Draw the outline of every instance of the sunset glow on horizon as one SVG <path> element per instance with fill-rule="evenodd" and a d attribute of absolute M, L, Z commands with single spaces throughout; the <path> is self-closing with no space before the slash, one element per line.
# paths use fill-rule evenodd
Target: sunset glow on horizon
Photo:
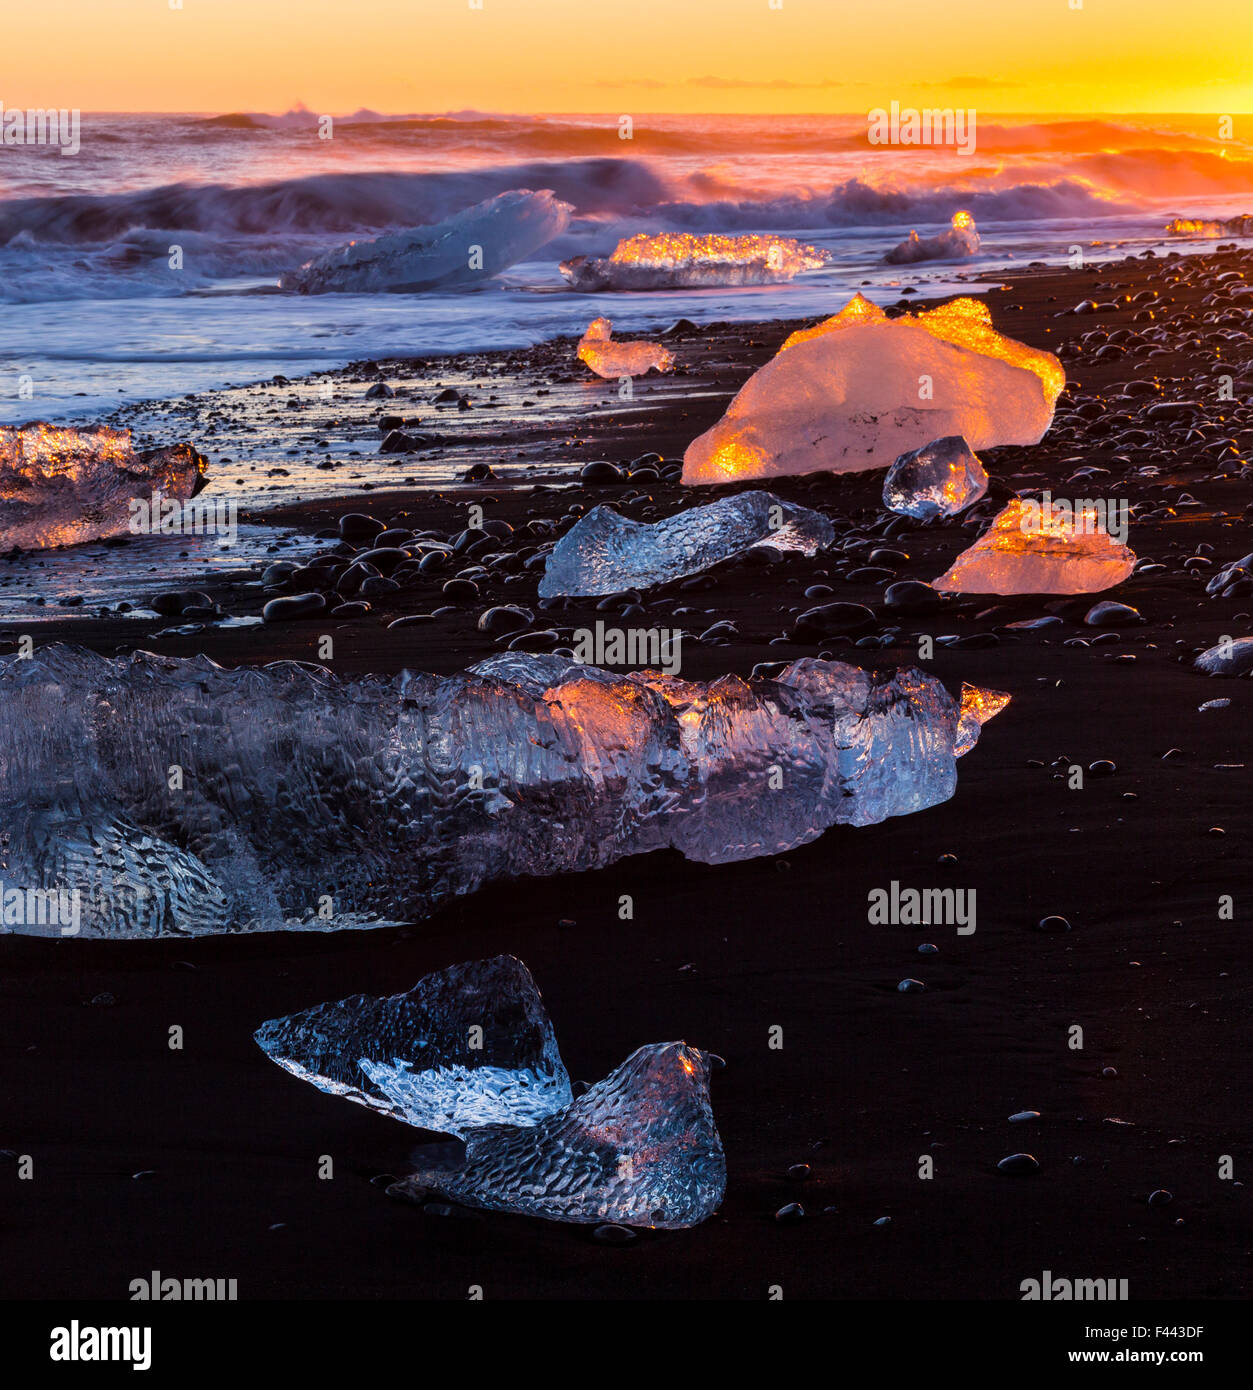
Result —
<path fill-rule="evenodd" d="M 893 101 L 1006 113 L 1248 112 L 1253 104 L 1253 6 L 1233 0 L 1201 0 L 1184 14 L 1174 0 L 1090 0 L 1077 10 L 1066 0 L 962 0 L 940 7 L 931 0 L 899 0 L 879 11 L 809 0 L 636 0 L 627 5 L 559 0 L 407 0 L 180 0 L 176 9 L 166 0 L 51 0 L 6 16 L 6 59 L 0 70 L 0 99 L 8 106 L 71 107 L 86 111 L 283 112 L 302 102 L 316 112 L 344 114 L 363 107 L 390 113 L 451 111 L 812 114 L 861 112 Z"/>

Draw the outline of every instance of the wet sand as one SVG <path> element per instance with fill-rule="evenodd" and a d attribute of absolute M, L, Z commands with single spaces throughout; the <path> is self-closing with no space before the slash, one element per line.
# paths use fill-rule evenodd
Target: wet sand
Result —
<path fill-rule="evenodd" d="M 2 939 L 0 1147 L 35 1156 L 36 1175 L 0 1220 L 6 1296 L 126 1298 L 128 1281 L 151 1272 L 239 1279 L 240 1298 L 463 1298 L 474 1284 L 489 1298 L 766 1298 L 779 1285 L 785 1298 L 1018 1299 L 1020 1281 L 1042 1276 L 1128 1279 L 1132 1299 L 1248 1297 L 1250 1212 L 1246 1190 L 1219 1176 L 1227 1154 L 1239 1180 L 1250 1149 L 1247 955 L 1250 683 L 1202 679 L 1188 664 L 1196 649 L 1253 631 L 1253 597 L 1207 598 L 1208 575 L 1248 552 L 1253 446 L 1253 319 L 1222 271 L 1253 277 L 1253 259 L 1222 254 L 1217 260 L 1115 262 L 1087 272 L 1032 271 L 988 297 L 997 327 L 1036 346 L 1055 347 L 1088 333 L 1169 326 L 1164 354 L 1064 355 L 1070 381 L 1054 428 L 1039 447 L 985 452 L 994 490 L 973 523 L 882 530 L 881 473 L 782 480 L 772 490 L 832 515 L 848 548 L 767 568 L 733 563 L 698 581 L 644 595 L 642 624 L 684 627 L 683 676 L 701 679 L 823 651 L 873 667 L 917 663 L 918 634 L 959 638 L 922 664 L 955 689 L 965 680 L 1009 691 L 1014 700 L 960 765 L 957 795 L 942 807 L 866 829 L 839 828 L 783 857 L 710 868 L 660 853 L 576 877 L 498 885 L 409 928 L 362 933 L 119 943 Z M 382 1175 L 403 1173 L 415 1133 L 308 1087 L 271 1064 L 250 1040 L 261 1020 L 353 992 L 393 993 L 445 964 L 507 951 L 525 959 L 545 996 L 571 1075 L 596 1081 L 641 1043 L 678 1037 L 725 1056 L 712 1096 L 730 1170 L 726 1202 L 705 1226 L 606 1249 L 581 1229 L 498 1215 L 445 1219 L 387 1200 Z M 570 483 L 586 460 L 674 459 L 797 324 L 722 326 L 670 337 L 683 370 L 622 412 L 614 384 L 590 381 L 572 361 L 572 344 L 335 374 L 353 403 L 378 378 L 427 398 L 435 384 L 499 380 L 497 425 L 440 452 L 443 469 L 522 454 L 513 476 L 429 492 L 414 483 L 242 512 L 241 519 L 308 536 L 350 511 L 452 536 L 475 501 L 522 537 L 526 523 L 607 501 L 644 520 L 721 494 L 653 479 L 617 486 Z M 142 647 L 233 664 L 315 656 L 319 634 L 335 635 L 334 670 L 458 669 L 500 648 L 475 622 L 491 603 L 523 603 L 558 634 L 613 615 L 588 604 L 536 609 L 538 569 L 504 563 L 473 601 L 421 624 L 388 629 L 389 620 L 442 607 L 442 571 L 380 601 L 366 617 L 157 636 L 172 621 L 75 613 L 33 626 L 4 621 L 4 650 L 22 630 L 111 653 Z M 1093 598 L 954 599 L 927 617 L 887 615 L 882 590 L 896 578 L 933 579 L 977 535 L 999 499 L 1025 487 L 1132 501 L 1131 548 L 1164 567 Z M 977 932 L 869 925 L 866 895 L 892 884 L 976 890 Z M 795 611 L 832 598 L 871 605 L 888 646 L 782 641 Z M 261 611 L 257 567 L 200 585 L 237 617 Z M 1081 620 L 1101 597 L 1135 605 L 1144 624 L 1099 632 Z M 203 396 L 181 426 L 203 448 L 198 429 L 229 405 Z M 996 1161 L 1024 1149 L 1041 1161 L 1034 1176 L 1004 1177 Z M 1196 401 L 1190 418 L 1144 424 L 1150 403 Z M 530 425 L 520 404 L 540 381 L 559 397 Z M 1101 759 L 1117 770 L 1070 790 L 1065 770 Z M 1118 298 L 1117 311 L 1055 317 L 1081 300 Z M 877 543 L 906 553 L 883 574 L 865 558 Z M 1135 321 L 1146 286 L 1162 292 L 1154 322 Z M 695 640 L 720 619 L 737 625 L 725 644 Z M 1028 632 L 1005 625 L 1049 613 L 1063 622 Z M 1125 383 L 1157 381 L 1160 395 L 1122 398 Z M 361 414 L 345 439 L 378 450 Z M 791 1200 L 808 1214 L 795 1226 L 772 1219 Z M 1034 929 L 1048 913 L 1069 918 L 1068 934 Z M 1221 402 L 1213 377 L 1234 378 L 1236 402 Z M 622 893 L 634 897 L 635 921 L 617 920 Z M 926 981 L 925 994 L 897 993 L 907 975 Z M 242 397 L 232 429 L 245 436 L 250 408 Z M 334 1180 L 318 1180 L 321 1154 L 334 1157 Z M 1220 895 L 1234 896 L 1235 920 L 1219 917 Z M 172 1025 L 186 1033 L 182 1052 L 166 1047 Z"/>

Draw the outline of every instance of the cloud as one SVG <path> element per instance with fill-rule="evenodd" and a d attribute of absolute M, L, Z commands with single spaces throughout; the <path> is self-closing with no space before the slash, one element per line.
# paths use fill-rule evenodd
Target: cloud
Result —
<path fill-rule="evenodd" d="M 674 90 L 681 87 L 692 87 L 715 90 L 816 90 L 867 86 L 863 82 L 844 82 L 827 79 L 816 81 L 798 81 L 784 78 L 762 79 L 734 78 L 709 75 L 670 82 L 649 78 L 625 78 L 602 82 L 605 87 Z"/>
<path fill-rule="evenodd" d="M 744 79 L 713 76 L 688 78 L 685 85 L 720 90 L 742 89 L 775 90 L 811 90 L 833 88 L 862 84 L 851 84 L 828 79 L 815 82 L 797 81 L 779 78 L 771 79 Z"/>
<path fill-rule="evenodd" d="M 943 89 L 992 90 L 1015 88 L 1022 85 L 1018 83 L 999 79 L 971 75 L 954 77 L 944 82 L 933 84 L 919 84 L 939 87 Z"/>

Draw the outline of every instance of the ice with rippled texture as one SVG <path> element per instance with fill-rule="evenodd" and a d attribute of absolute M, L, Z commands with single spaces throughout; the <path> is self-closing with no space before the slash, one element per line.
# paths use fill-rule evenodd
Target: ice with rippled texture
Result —
<path fill-rule="evenodd" d="M 526 966 L 515 957 L 504 956 L 457 965 L 425 977 L 407 992 L 385 998 L 358 995 L 267 1022 L 254 1035 L 261 1049 L 280 1066 L 316 1086 L 417 1127 L 464 1137 L 472 1129 L 501 1124 L 530 1125 L 569 1105 L 573 1098 L 569 1078 L 538 990 Z"/>
<path fill-rule="evenodd" d="M 603 504 L 594 508 L 571 527 L 550 551 L 539 587 L 540 597 L 606 595 L 630 589 L 645 589 L 698 573 L 759 545 L 811 555 L 834 540 L 834 527 L 825 516 L 762 491 L 752 491 L 682 511 L 652 524 L 638 523 Z"/>
<path fill-rule="evenodd" d="M 575 1223 L 605 1222 L 662 1229 L 688 1228 L 710 1217 L 721 1202 L 726 1187 L 726 1164 L 709 1097 L 710 1060 L 706 1054 L 680 1041 L 645 1045 L 565 1109 L 530 1126 L 506 1125 L 475 1131 L 467 1137 L 464 1159 L 454 1166 L 421 1169 L 399 1184 L 400 1195 L 433 1191 L 461 1204 Z"/>
<path fill-rule="evenodd" d="M 573 208 L 555 197 L 552 191 L 520 189 L 502 193 L 435 224 L 385 235 L 373 240 L 356 242 L 317 258 L 282 279 L 282 288 L 304 293 L 414 292 L 474 286 L 527 258 L 566 230 Z"/>
<path fill-rule="evenodd" d="M 0 427 L 0 549 L 48 549 L 129 534 L 135 501 L 151 501 L 154 494 L 179 503 L 192 497 L 205 470 L 205 459 L 188 444 L 136 452 L 130 431 L 104 427 L 78 428 L 35 422 L 19 427 Z"/>
<path fill-rule="evenodd" d="M 884 480 L 883 501 L 889 510 L 921 520 L 932 520 L 956 516 L 986 494 L 989 476 L 962 436 L 947 436 L 932 441 L 920 449 L 901 455 L 890 467 Z"/>
<path fill-rule="evenodd" d="M 345 679 L 301 662 L 228 670 L 209 661 L 137 653 L 114 659 L 54 644 L 29 658 L 0 655 L 0 877 L 7 885 L 79 892 L 81 935 L 118 938 L 249 930 L 331 930 L 419 921 L 449 899 L 497 879 L 581 871 L 668 846 L 706 864 L 773 854 L 812 840 L 833 824 L 865 825 L 941 803 L 955 790 L 960 706 L 937 679 L 912 668 L 878 675 L 841 663 L 801 658 L 772 679 L 689 682 L 651 672 L 617 674 L 547 654 L 503 653 L 451 677 L 413 672 Z M 60 935 L 58 928 L 9 921 L 4 930 Z"/>

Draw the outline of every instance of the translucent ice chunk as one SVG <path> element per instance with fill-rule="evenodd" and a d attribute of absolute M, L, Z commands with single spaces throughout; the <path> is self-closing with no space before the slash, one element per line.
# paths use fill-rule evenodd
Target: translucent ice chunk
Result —
<path fill-rule="evenodd" d="M 662 372 L 670 370 L 674 363 L 673 353 L 660 345 L 644 342 L 613 342 L 611 338 L 612 322 L 606 318 L 600 317 L 592 321 L 578 345 L 577 355 L 594 373 L 603 378 L 632 377 L 645 374 L 652 369 Z"/>
<path fill-rule="evenodd" d="M 510 955 L 458 965 L 427 976 L 407 992 L 386 998 L 359 995 L 264 1023 L 254 1036 L 260 1047 L 280 1066 L 320 1088 L 421 1128 L 462 1136 L 473 1129 L 498 1124 L 533 1125 L 573 1101 L 569 1079 L 536 984 L 524 964 Z"/>
<path fill-rule="evenodd" d="M 53 644 L 28 658 L 0 655 L 0 879 L 7 887 L 71 892 L 81 906 L 73 933 L 6 909 L 0 927 L 29 934 L 122 937 L 243 930 L 328 930 L 412 921 L 496 878 L 580 871 L 667 846 L 709 864 L 779 852 L 815 838 L 834 823 L 865 825 L 943 802 L 955 789 L 959 707 L 938 680 L 910 668 L 882 677 L 836 662 L 799 659 L 772 680 L 688 682 L 649 672 L 621 675 L 547 655 L 504 653 L 453 677 L 413 673 L 348 680 L 297 662 L 240 670 L 142 653 L 111 659 Z"/>
<path fill-rule="evenodd" d="M 1039 442 L 1051 422 L 1055 402 L 1066 378 L 1057 358 L 995 332 L 986 304 L 965 297 L 916 314 L 892 318 L 858 295 L 835 317 L 791 336 L 777 355 L 747 381 L 720 421 L 690 444 L 684 457 L 683 483 L 709 484 L 826 470 L 844 473 L 887 466 L 903 453 L 946 435 L 962 435 L 973 449 Z"/>
<path fill-rule="evenodd" d="M 911 231 L 908 238 L 887 253 L 883 260 L 889 264 L 912 264 L 927 261 L 965 258 L 975 254 L 980 248 L 980 239 L 971 213 L 960 211 L 953 215 L 951 226 L 932 238 L 919 238 L 917 231 Z"/>
<path fill-rule="evenodd" d="M 688 1228 L 708 1218 L 722 1201 L 726 1184 L 725 1156 L 709 1101 L 709 1060 L 706 1054 L 679 1041 L 642 1046 L 612 1073 L 563 1110 L 529 1127 L 501 1126 L 470 1133 L 463 1162 L 454 1167 L 421 1169 L 399 1185 L 402 1191 L 432 1190 L 463 1204 L 569 1222 L 606 1222 L 665 1229 Z"/>
<path fill-rule="evenodd" d="M 930 520 L 957 515 L 985 495 L 989 476 L 961 436 L 948 436 L 932 441 L 922 448 L 902 455 L 890 467 L 884 480 L 883 501 L 887 509 L 922 520 Z"/>
<path fill-rule="evenodd" d="M 793 239 L 770 235 L 727 236 L 670 232 L 656 235 L 640 234 L 621 241 L 609 258 L 576 257 L 559 265 L 561 273 L 574 288 L 583 292 L 649 290 L 771 284 L 790 280 L 803 271 L 821 268 L 828 260 L 827 253 Z"/>
<path fill-rule="evenodd" d="M 948 570 L 932 584 L 941 591 L 1006 595 L 1023 593 L 1040 594 L 1069 594 L 1099 592 L 1121 583 L 1134 571 L 1135 553 L 1109 535 L 1094 507 L 1082 510 L 1076 515 L 1062 514 L 1033 500 L 1015 498 L 994 518 L 987 532 L 956 558 Z"/>
<path fill-rule="evenodd" d="M 522 189 L 502 193 L 433 225 L 390 234 L 365 242 L 355 242 L 310 262 L 282 280 L 282 288 L 307 293 L 391 291 L 409 293 L 439 288 L 458 288 L 477 284 L 524 260 L 567 229 L 572 208 L 546 189 L 538 192 Z M 480 256 L 472 255 L 472 247 L 479 247 Z"/>
<path fill-rule="evenodd" d="M 205 459 L 188 444 L 136 453 L 129 431 L 101 427 L 78 429 L 35 422 L 18 428 L 0 427 L 0 550 L 54 548 L 128 533 L 133 514 L 132 502 L 150 503 L 155 493 L 170 501 L 184 501 L 193 495 L 205 470 Z"/>
<path fill-rule="evenodd" d="M 834 529 L 827 517 L 759 490 L 685 510 L 652 524 L 638 523 L 603 505 L 595 507 L 566 532 L 549 555 L 539 589 L 540 597 L 601 595 L 651 587 L 700 572 L 760 544 L 811 555 L 834 540 Z"/>

